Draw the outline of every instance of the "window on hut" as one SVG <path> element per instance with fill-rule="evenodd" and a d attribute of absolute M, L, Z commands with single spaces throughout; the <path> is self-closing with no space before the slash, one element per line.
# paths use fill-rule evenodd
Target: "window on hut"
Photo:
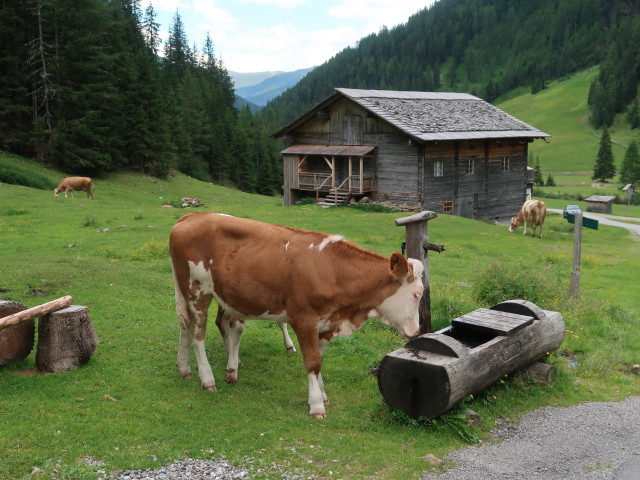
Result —
<path fill-rule="evenodd" d="M 474 174 L 475 168 L 475 159 L 467 159 L 465 170 L 465 173 L 468 174 Z"/>
<path fill-rule="evenodd" d="M 443 169 L 444 164 L 443 160 L 435 160 L 434 163 L 434 177 L 442 177 L 443 175 L 444 167 Z"/>
<path fill-rule="evenodd" d="M 509 171 L 510 169 L 510 157 L 503 157 L 502 162 L 502 171 Z"/>

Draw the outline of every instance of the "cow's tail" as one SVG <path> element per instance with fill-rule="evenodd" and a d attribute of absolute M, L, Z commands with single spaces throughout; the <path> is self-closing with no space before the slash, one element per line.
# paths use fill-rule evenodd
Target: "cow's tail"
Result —
<path fill-rule="evenodd" d="M 93 185 L 94 187 L 93 179 L 91 179 L 89 183 L 88 192 L 89 197 L 92 199 L 93 199 Z"/>

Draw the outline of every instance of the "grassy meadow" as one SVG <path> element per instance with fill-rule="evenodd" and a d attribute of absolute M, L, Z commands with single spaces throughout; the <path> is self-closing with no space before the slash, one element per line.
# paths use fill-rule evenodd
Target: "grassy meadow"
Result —
<path fill-rule="evenodd" d="M 240 352 L 243 363 L 237 386 L 224 383 L 225 354 L 222 341 L 212 321 L 206 345 L 219 389 L 215 394 L 199 389 L 199 381 L 181 379 L 175 366 L 178 336 L 171 271 L 167 254 L 168 232 L 177 219 L 189 210 L 161 206 L 187 196 L 202 198 L 207 210 L 291 226 L 340 234 L 366 248 L 387 256 L 400 248 L 405 229 L 394 225 L 394 219 L 408 214 L 366 212 L 349 208 L 325 209 L 310 205 L 283 208 L 281 199 L 247 194 L 174 174 L 164 181 L 132 173 L 117 173 L 95 179 L 94 201 L 77 191 L 74 198 L 54 197 L 52 191 L 0 183 L 0 297 L 33 306 L 70 294 L 75 304 L 87 306 L 100 342 L 89 363 L 76 369 L 58 374 L 40 374 L 35 368 L 35 351 L 22 362 L 0 368 L 0 479 L 97 479 L 117 470 L 154 468 L 185 457 L 220 458 L 250 466 L 255 478 L 278 478 L 280 469 L 309 479 L 413 479 L 432 466 L 423 458 L 430 453 L 439 457 L 477 438 L 485 438 L 497 417 L 512 418 L 539 407 L 571 405 L 585 401 L 617 400 L 640 393 L 640 381 L 630 366 L 639 362 L 640 340 L 637 331 L 640 303 L 637 294 L 640 242 L 624 229 L 603 226 L 583 232 L 582 297 L 575 301 L 567 299 L 573 247 L 572 227 L 558 215 L 548 215 L 543 240 L 508 232 L 506 227 L 444 215 L 429 223 L 429 240 L 446 245 L 447 252 L 430 255 L 432 303 L 435 329 L 448 325 L 451 319 L 500 299 L 525 297 L 546 309 L 562 312 L 567 329 L 563 346 L 545 359 L 558 367 L 554 383 L 544 387 L 513 375 L 463 403 L 480 415 L 481 426 L 467 426 L 463 408 L 430 422 L 412 422 L 389 411 L 383 404 L 372 369 L 385 354 L 405 344 L 392 330 L 372 320 L 351 338 L 334 340 L 326 350 L 323 373 L 330 398 L 325 421 L 308 417 L 307 382 L 300 354 L 286 354 L 278 327 L 258 320 L 247 324 Z M 64 174 L 0 152 L 0 167 L 20 168 L 55 185 Z M 566 201 L 549 200 L 550 207 L 560 208 Z M 632 207 L 632 214 L 640 219 L 640 207 Z"/>
<path fill-rule="evenodd" d="M 570 77 L 556 81 L 535 95 L 524 93 L 498 104 L 498 107 L 552 136 L 547 141 L 537 140 L 530 145 L 530 153 L 534 159 L 538 158 L 546 181 L 548 173 L 552 173 L 557 184 L 566 183 L 570 174 L 577 175 L 577 179 L 571 182 L 589 186 L 599 146 L 601 131 L 596 131 L 589 125 L 587 99 L 591 83 L 597 76 L 599 70 L 595 67 Z M 612 142 L 612 150 L 618 171 L 622 164 L 627 145 L 633 140 L 640 141 L 640 130 L 629 130 L 629 125 L 623 121 L 623 115 L 618 115 L 614 124 L 609 130 Z"/>

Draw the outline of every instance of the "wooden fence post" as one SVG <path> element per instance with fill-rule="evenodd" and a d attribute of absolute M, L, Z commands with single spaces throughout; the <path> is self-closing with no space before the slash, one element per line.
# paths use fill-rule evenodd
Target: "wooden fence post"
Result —
<path fill-rule="evenodd" d="M 408 217 L 400 218 L 395 220 L 396 226 L 406 226 L 406 251 L 407 257 L 416 259 L 422 262 L 424 266 L 424 292 L 419 306 L 420 320 L 420 334 L 428 333 L 432 332 L 431 319 L 430 278 L 428 255 L 427 251 L 430 250 L 441 252 L 446 250 L 443 245 L 429 243 L 428 236 L 427 222 L 437 217 L 437 213 L 430 211 L 423 211 L 419 213 Z"/>
<path fill-rule="evenodd" d="M 577 298 L 580 294 L 580 273 L 581 253 L 582 231 L 583 216 L 582 212 L 575 213 L 574 236 L 573 267 L 570 278 L 570 297 Z"/>

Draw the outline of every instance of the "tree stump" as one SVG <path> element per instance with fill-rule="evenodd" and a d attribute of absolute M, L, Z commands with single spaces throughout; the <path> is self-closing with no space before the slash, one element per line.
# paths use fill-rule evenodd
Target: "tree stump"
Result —
<path fill-rule="evenodd" d="M 29 355 L 32 350 L 34 345 L 35 323 L 34 318 L 0 330 L 0 366 L 23 360 Z M 12 301 L 0 301 L 0 319 L 27 309 L 25 305 Z"/>
<path fill-rule="evenodd" d="M 38 342 L 36 356 L 36 367 L 43 372 L 62 372 L 76 367 L 88 361 L 99 342 L 98 338 L 92 326 L 87 307 L 73 305 L 48 314 L 40 318 L 38 329 Z"/>

